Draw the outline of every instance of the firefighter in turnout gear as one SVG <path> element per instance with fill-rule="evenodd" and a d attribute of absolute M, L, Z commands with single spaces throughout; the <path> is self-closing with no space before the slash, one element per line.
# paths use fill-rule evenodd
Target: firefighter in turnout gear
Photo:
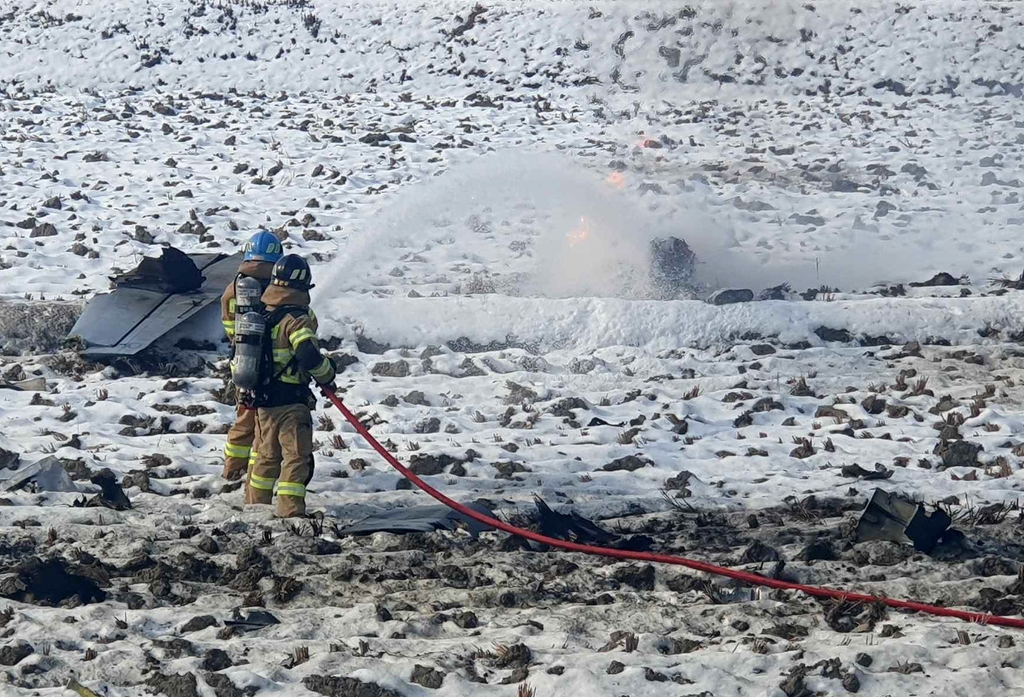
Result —
<path fill-rule="evenodd" d="M 265 305 L 266 333 L 270 341 L 272 370 L 263 369 L 267 377 L 256 398 L 258 406 L 255 444 L 250 458 L 245 502 L 271 504 L 276 487 L 278 517 L 304 516 L 306 486 L 313 475 L 313 438 L 312 409 L 317 402 L 309 386 L 311 378 L 319 385 L 332 386 L 336 373 L 334 363 L 321 353 L 316 334 L 318 321 L 309 306 L 309 290 L 312 286 L 309 266 L 299 255 L 285 255 L 274 266 L 270 285 L 261 298 Z"/>
<path fill-rule="evenodd" d="M 256 300 L 269 285 L 274 264 L 281 258 L 283 251 L 281 243 L 271 232 L 263 231 L 252 236 L 245 246 L 243 261 L 234 280 L 226 288 L 221 299 L 222 325 L 233 346 L 235 342 L 236 314 L 240 316 L 250 308 L 238 305 L 247 302 L 246 285 L 250 287 L 249 294 L 258 289 Z M 225 457 L 222 475 L 226 480 L 239 480 L 246 473 L 255 433 L 256 414 L 255 410 L 245 408 L 237 398 L 236 421 L 229 431 L 224 453 Z M 234 373 L 234 362 L 232 362 L 232 373 Z"/>

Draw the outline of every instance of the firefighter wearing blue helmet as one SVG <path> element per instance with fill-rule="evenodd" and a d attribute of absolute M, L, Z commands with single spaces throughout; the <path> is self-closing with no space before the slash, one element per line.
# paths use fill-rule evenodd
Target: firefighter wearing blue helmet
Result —
<path fill-rule="evenodd" d="M 273 268 L 283 254 L 283 244 L 272 232 L 260 231 L 252 236 L 245 245 L 243 261 L 234 280 L 226 288 L 221 298 L 222 322 L 226 334 L 234 346 L 235 338 L 236 315 L 240 316 L 250 311 L 260 312 L 259 298 L 269 285 Z M 239 479 L 246 474 L 255 433 L 256 412 L 239 403 L 236 408 L 236 421 L 229 431 L 225 451 L 223 477 L 230 480 Z"/>

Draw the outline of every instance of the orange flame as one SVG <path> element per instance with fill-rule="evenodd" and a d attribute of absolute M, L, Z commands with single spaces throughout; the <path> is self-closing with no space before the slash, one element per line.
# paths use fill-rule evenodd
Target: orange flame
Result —
<path fill-rule="evenodd" d="M 567 236 L 569 241 L 570 246 L 574 246 L 587 240 L 590 236 L 591 232 L 589 224 L 585 217 L 581 217 L 579 226 L 571 231 Z"/>
<path fill-rule="evenodd" d="M 619 189 L 625 189 L 625 178 L 622 172 L 611 172 L 606 179 L 607 183 Z"/>

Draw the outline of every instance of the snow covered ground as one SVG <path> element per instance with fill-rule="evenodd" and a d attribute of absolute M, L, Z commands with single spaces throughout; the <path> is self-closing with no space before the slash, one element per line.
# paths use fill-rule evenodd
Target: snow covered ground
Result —
<path fill-rule="evenodd" d="M 1021 293 L 1009 282 L 1023 271 L 1024 52 L 1022 3 L 511 2 L 105 1 L 10 2 L 0 10 L 0 345 L 53 345 L 53 327 L 159 245 L 232 253 L 260 225 L 315 262 L 317 311 L 333 351 L 356 358 L 340 381 L 346 401 L 390 448 L 458 500 L 484 500 L 504 516 L 528 522 L 534 495 L 598 520 L 610 531 L 651 536 L 654 549 L 820 584 L 1020 615 L 1024 588 L 1018 579 L 1024 373 Z M 532 550 L 498 533 L 340 536 L 345 523 L 388 508 L 425 503 L 330 411 L 318 411 L 318 467 L 308 502 L 326 524 L 289 524 L 240 505 L 240 491 L 218 479 L 220 452 L 233 413 L 217 353 L 201 373 L 127 375 L 59 353 L 3 357 L 3 379 L 46 378 L 42 393 L 0 390 L 0 467 L 59 456 L 79 491 L 4 494 L 0 502 L 0 592 L 12 613 L 0 614 L 0 694 L 59 695 L 70 676 L 103 695 L 527 695 L 813 695 L 1005 695 L 1024 691 L 1016 632 L 744 589 L 682 571 Z M 948 507 L 959 530 L 929 556 L 889 543 L 852 544 L 851 523 L 876 485 Z M 692 298 L 657 300 L 646 277 L 647 242 L 664 234 L 685 237 L 702 261 Z M 107 595 L 55 608 L 19 594 L 33 554 L 92 578 Z M 103 467 L 123 478 L 133 509 L 74 507 Z M 790 283 L 780 299 L 717 307 L 702 301 L 714 287 L 761 289 Z M 225 623 L 262 605 L 281 623 L 244 632 Z M 34 328 L 22 313 L 45 299 L 45 319 Z M 943 270 L 957 285 L 911 287 Z"/>

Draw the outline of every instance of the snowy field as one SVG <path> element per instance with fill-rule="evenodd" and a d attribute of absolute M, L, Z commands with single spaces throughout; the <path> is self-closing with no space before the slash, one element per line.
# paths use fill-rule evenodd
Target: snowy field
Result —
<path fill-rule="evenodd" d="M 509 696 L 1024 695 L 1024 639 L 1019 632 L 752 589 L 685 571 L 538 550 L 500 533 L 343 536 L 341 528 L 372 513 L 425 503 L 330 410 L 317 411 L 317 471 L 308 502 L 324 523 L 275 521 L 269 510 L 242 508 L 239 487 L 220 480 L 220 454 L 233 413 L 221 351 L 200 354 L 206 368 L 142 373 L 91 364 L 57 345 L 83 303 L 164 244 L 192 252 L 234 251 L 261 226 L 314 262 L 315 307 L 331 352 L 354 360 L 339 380 L 345 400 L 385 445 L 446 494 L 531 526 L 534 496 L 592 519 L 614 534 L 649 536 L 651 549 L 809 583 L 1003 614 L 1024 612 L 1020 495 L 1024 474 L 1024 281 L 1024 4 L 1009 2 L 504 2 L 11 0 L 0 7 L 0 372 L 6 382 L 43 377 L 45 391 L 0 390 L 0 469 L 58 456 L 76 491 L 2 493 L 0 513 L 0 695 L 63 695 L 71 677 L 104 697 L 287 695 L 342 697 Z M 945 507 L 956 528 L 929 556 L 893 543 L 853 543 L 852 525 L 876 486 Z M 650 239 L 682 236 L 701 259 L 692 291 L 666 301 L 651 286 L 644 254 Z M 74 505 L 100 490 L 89 479 L 106 467 L 121 481 L 134 507 L 123 511 Z M 715 307 L 704 300 L 716 288 L 773 289 L 775 299 Z M 60 593 L 65 571 L 92 579 L 74 599 Z M 268 626 L 230 624 L 262 607 L 279 622 Z M 950 285 L 919 285 L 944 271 Z"/>

